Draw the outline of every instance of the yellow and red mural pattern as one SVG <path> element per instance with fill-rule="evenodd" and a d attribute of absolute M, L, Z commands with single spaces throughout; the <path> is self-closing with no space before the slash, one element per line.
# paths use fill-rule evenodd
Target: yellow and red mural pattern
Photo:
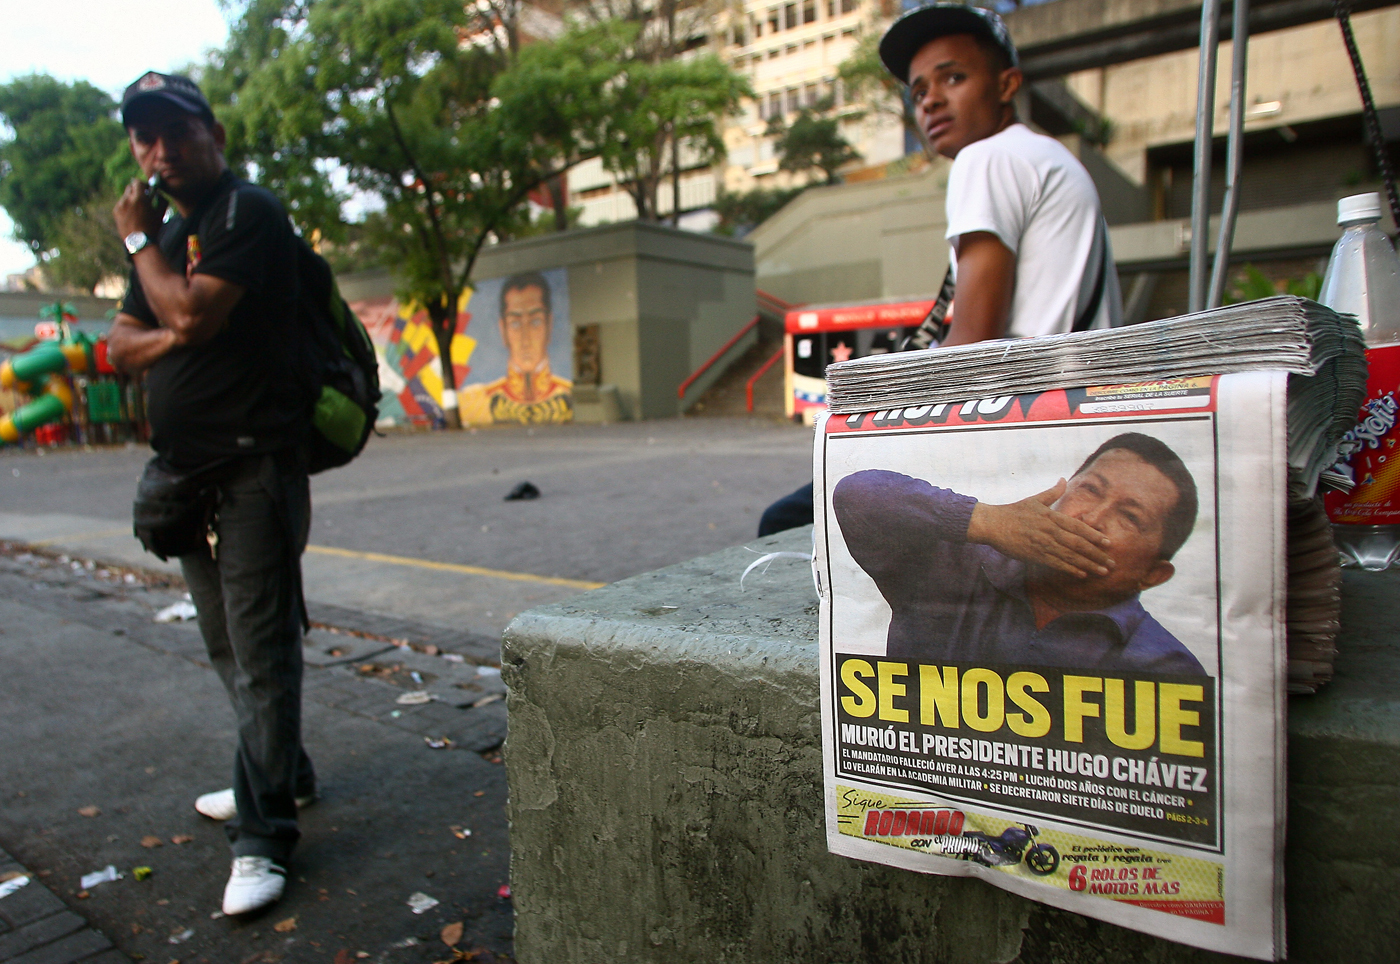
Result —
<path fill-rule="evenodd" d="M 444 422 L 443 400 L 444 380 L 439 348 L 426 307 L 416 301 L 401 303 L 391 296 L 352 302 L 351 307 L 364 324 L 374 344 L 378 358 L 380 383 L 383 396 L 379 405 L 379 424 L 441 426 Z M 455 328 L 450 348 L 455 385 L 464 385 L 471 370 L 470 361 L 476 342 L 466 331 L 472 315 L 465 309 L 473 292 L 467 288 L 460 296 Z"/>

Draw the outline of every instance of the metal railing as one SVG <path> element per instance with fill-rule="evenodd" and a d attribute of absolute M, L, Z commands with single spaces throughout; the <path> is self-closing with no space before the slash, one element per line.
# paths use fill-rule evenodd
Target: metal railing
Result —
<path fill-rule="evenodd" d="M 760 316 L 756 315 L 753 319 L 744 326 L 688 377 L 681 384 L 678 389 L 678 399 L 684 400 L 688 388 L 750 331 L 756 327 L 760 320 Z"/>
<path fill-rule="evenodd" d="M 746 383 L 746 408 L 748 413 L 752 414 L 754 410 L 754 390 L 757 382 L 784 354 L 786 348 L 780 347 L 774 355 L 770 357 Z"/>

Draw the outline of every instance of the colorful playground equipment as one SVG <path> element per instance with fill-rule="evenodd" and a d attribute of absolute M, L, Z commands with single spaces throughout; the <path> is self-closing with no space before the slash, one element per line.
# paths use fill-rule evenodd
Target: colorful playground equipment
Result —
<path fill-rule="evenodd" d="M 67 306 L 60 303 L 45 307 L 40 315 L 54 317 L 60 340 L 46 342 L 5 361 L 0 367 L 0 387 L 31 396 L 32 400 L 0 418 L 0 441 L 18 444 L 24 435 L 70 417 L 76 396 L 69 375 L 90 376 L 107 367 L 92 339 L 84 333 L 72 331 L 68 323 L 77 319 Z"/>

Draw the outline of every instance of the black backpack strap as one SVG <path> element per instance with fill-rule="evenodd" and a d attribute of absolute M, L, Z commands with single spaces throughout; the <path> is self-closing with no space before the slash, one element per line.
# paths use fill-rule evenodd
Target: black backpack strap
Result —
<path fill-rule="evenodd" d="M 1097 277 L 1089 302 L 1084 310 L 1076 319 L 1070 330 L 1076 332 L 1085 331 L 1089 329 L 1097 315 L 1101 305 L 1109 267 L 1108 262 L 1108 248 L 1106 227 L 1101 217 L 1097 227 L 1096 240 L 1100 241 L 1100 256 L 1098 260 Z"/>
<path fill-rule="evenodd" d="M 955 294 L 955 283 L 951 261 L 945 273 L 938 297 L 918 327 L 904 339 L 898 350 L 903 351 L 923 349 L 941 344 L 946 337 L 950 326 L 947 321 L 948 310 Z"/>

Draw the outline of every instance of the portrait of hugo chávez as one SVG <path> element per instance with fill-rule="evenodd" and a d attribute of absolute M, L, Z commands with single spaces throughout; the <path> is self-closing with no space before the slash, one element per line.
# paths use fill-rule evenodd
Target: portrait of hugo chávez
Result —
<path fill-rule="evenodd" d="M 892 610 L 886 656 L 917 662 L 961 661 L 1048 666 L 1122 673 L 1207 675 L 1195 656 L 1141 606 L 1138 595 L 1171 579 L 1175 572 L 1171 559 L 1194 529 L 1198 500 L 1195 480 L 1179 456 L 1159 439 L 1129 432 L 1104 441 L 1071 476 L 1045 491 L 1009 505 L 995 505 L 889 470 L 863 470 L 841 479 L 832 492 L 832 506 L 850 555 L 873 580 Z"/>

